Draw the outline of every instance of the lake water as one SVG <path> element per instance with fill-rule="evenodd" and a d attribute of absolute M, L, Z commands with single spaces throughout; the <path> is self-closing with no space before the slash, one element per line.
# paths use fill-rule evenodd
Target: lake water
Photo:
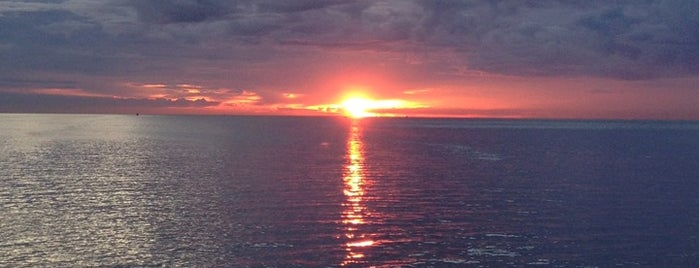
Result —
<path fill-rule="evenodd" d="M 345 118 L 98 115 L 37 115 L 1 114 L 0 119 L 0 267 L 357 267 L 477 267 L 481 266 L 608 267 L 616 266 L 699 267 L 699 122 L 406 119 L 371 119 L 353 120 Z"/>

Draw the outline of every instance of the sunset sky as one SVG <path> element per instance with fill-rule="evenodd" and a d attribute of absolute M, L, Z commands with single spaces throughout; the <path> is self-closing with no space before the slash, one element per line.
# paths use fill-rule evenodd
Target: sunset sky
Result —
<path fill-rule="evenodd" d="M 165 0 L 66 0 L 24 1 L 0 0 L 0 112 L 217 114 L 310 115 L 341 115 L 349 100 L 356 100 L 370 115 L 418 116 L 548 118 L 670 119 L 699 119 L 699 12 L 699 1 L 492 1 L 396 0 L 392 1 L 306 0 L 293 1 Z"/>

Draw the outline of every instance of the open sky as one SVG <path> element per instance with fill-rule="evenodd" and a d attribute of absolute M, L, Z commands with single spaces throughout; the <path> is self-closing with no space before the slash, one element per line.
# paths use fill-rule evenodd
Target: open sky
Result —
<path fill-rule="evenodd" d="M 365 1 L 335 0 L 238 0 L 62 0 L 28 1 L 4 0 L 0 2 L 0 112 L 130 113 L 193 114 L 264 114 L 297 115 L 342 114 L 341 103 L 351 97 L 374 99 L 363 107 L 375 114 L 419 116 L 646 119 L 699 119 L 699 12 L 699 1 L 689 0 L 570 1 L 410 0 Z"/>

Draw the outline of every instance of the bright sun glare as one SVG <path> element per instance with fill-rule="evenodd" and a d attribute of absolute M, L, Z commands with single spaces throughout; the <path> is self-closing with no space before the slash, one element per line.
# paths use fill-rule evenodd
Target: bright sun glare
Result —
<path fill-rule="evenodd" d="M 394 114 L 386 113 L 387 110 L 414 107 L 421 107 L 403 100 L 391 99 L 376 100 L 364 97 L 359 97 L 353 96 L 345 99 L 340 105 L 346 115 L 353 118 L 359 118 L 377 116 L 395 116 Z"/>
<path fill-rule="evenodd" d="M 372 108 L 372 100 L 364 98 L 354 97 L 353 98 L 349 98 L 343 101 L 341 105 L 347 115 L 354 118 L 361 118 L 374 115 L 370 112 L 368 110 Z"/>

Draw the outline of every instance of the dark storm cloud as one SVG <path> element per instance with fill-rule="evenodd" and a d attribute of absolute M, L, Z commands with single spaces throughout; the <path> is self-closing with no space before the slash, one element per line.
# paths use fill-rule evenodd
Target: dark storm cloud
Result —
<path fill-rule="evenodd" d="M 279 45 L 306 45 L 329 49 L 373 49 L 379 51 L 403 50 L 407 45 L 425 50 L 451 49 L 460 63 L 470 69 L 510 75 L 586 75 L 633 79 L 689 75 L 698 73 L 699 17 L 693 11 L 699 9 L 699 1 L 420 1 L 191 1 L 132 1 L 143 23 L 182 23 L 194 25 L 192 37 L 198 40 L 216 38 L 235 41 L 246 40 L 255 44 L 264 40 L 275 42 Z"/>
<path fill-rule="evenodd" d="M 134 0 L 129 2 L 137 11 L 140 19 L 147 22 L 156 23 L 192 23 L 210 20 L 219 19 L 230 13 L 237 11 L 236 5 L 236 1 L 193 0 L 150 0 L 146 1 L 140 0 Z"/>
<path fill-rule="evenodd" d="M 442 75 L 470 75 L 462 70 L 522 76 L 596 76 L 620 79 L 646 79 L 699 75 L 699 19 L 699 1 L 671 1 L 655 0 L 633 1 L 488 1 L 484 0 L 460 1 L 439 0 L 429 1 L 392 0 L 380 1 L 309 0 L 289 1 L 263 0 L 258 1 L 198 0 L 119 0 L 101 1 L 70 0 L 66 1 L 0 1 L 0 70 L 3 74 L 0 88 L 37 87 L 42 83 L 22 84 L 15 81 L 48 81 L 46 74 L 76 83 L 64 86 L 117 95 L 121 94 L 116 87 L 94 87 L 98 82 L 85 82 L 86 77 L 144 83 L 211 83 L 210 87 L 251 88 L 262 87 L 263 77 L 281 77 L 300 80 L 311 70 L 323 69 L 329 59 L 323 53 L 346 50 L 375 52 L 393 61 L 396 55 L 406 55 L 403 63 L 426 80 L 437 80 Z M 49 81 L 43 87 L 60 87 Z"/>
<path fill-rule="evenodd" d="M 47 10 L 4 12 L 0 9 L 0 70 L 7 74 L 14 72 L 21 73 L 27 71 L 35 72 L 54 71 L 83 74 L 113 73 L 115 65 L 121 64 L 121 59 L 107 52 L 114 50 L 108 36 L 96 22 L 66 10 Z"/>
<path fill-rule="evenodd" d="M 499 73 L 526 75 L 555 75 L 576 74 L 609 76 L 626 79 L 635 79 L 692 74 L 699 72 L 698 64 L 699 56 L 695 48 L 699 46 L 699 16 L 694 12 L 699 6 L 698 1 L 476 1 L 421 1 L 426 13 L 421 34 L 427 44 L 442 44 L 463 52 L 470 68 Z"/>
<path fill-rule="evenodd" d="M 147 22 L 158 23 L 194 23 L 213 20 L 231 19 L 237 14 L 245 15 L 267 13 L 291 13 L 319 9 L 348 2 L 344 0 L 308 0 L 286 1 L 268 0 L 264 1 L 238 1 L 216 0 L 133 0 L 128 2 L 137 10 L 140 19 Z"/>

